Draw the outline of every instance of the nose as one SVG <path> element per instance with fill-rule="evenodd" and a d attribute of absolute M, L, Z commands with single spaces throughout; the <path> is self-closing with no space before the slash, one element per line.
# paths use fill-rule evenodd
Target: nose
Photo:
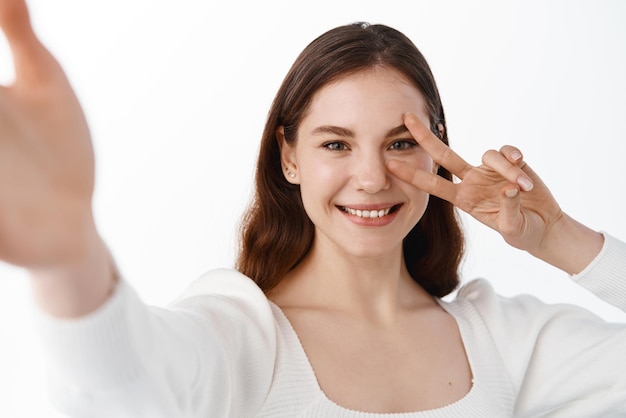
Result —
<path fill-rule="evenodd" d="M 390 188 L 390 175 L 387 170 L 384 157 L 378 153 L 372 153 L 365 155 L 361 155 L 355 163 L 352 177 L 354 186 L 358 190 L 363 191 L 369 194 L 374 194 L 380 191 Z"/>

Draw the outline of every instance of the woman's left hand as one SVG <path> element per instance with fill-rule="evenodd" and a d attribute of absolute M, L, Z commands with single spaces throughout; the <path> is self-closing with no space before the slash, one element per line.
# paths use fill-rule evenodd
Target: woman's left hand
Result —
<path fill-rule="evenodd" d="M 500 233 L 508 244 L 546 259 L 542 255 L 553 250 L 546 245 L 553 246 L 564 225 L 574 221 L 565 215 L 548 189 L 534 171 L 525 163 L 521 152 L 513 146 L 504 146 L 499 151 L 489 150 L 483 156 L 481 165 L 476 167 L 469 164 L 434 135 L 415 115 L 407 114 L 404 118 L 405 124 L 415 139 L 437 164 L 444 167 L 461 181 L 455 183 L 435 174 L 414 168 L 403 162 L 395 160 L 390 160 L 387 167 L 392 174 L 420 189 L 448 201 L 489 227 Z"/>

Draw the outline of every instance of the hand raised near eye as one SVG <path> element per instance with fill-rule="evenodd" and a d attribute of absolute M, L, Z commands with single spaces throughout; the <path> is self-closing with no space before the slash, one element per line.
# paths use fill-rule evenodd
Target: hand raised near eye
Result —
<path fill-rule="evenodd" d="M 14 59 L 15 81 L 11 86 L 0 86 L 0 260 L 29 268 L 41 268 L 68 263 L 82 256 L 85 245 L 96 229 L 92 218 L 91 201 L 94 184 L 94 160 L 89 131 L 83 112 L 62 68 L 33 32 L 24 0 L 0 0 L 0 25 L 8 41 Z"/>
<path fill-rule="evenodd" d="M 481 166 L 472 166 L 465 161 L 438 138 L 412 114 L 406 114 L 404 120 L 405 124 L 415 139 L 437 164 L 445 168 L 461 181 L 455 183 L 435 174 L 414 168 L 403 162 L 395 160 L 388 161 L 388 169 L 393 175 L 417 188 L 450 202 L 482 223 L 499 232 L 508 243 L 517 248 L 532 252 L 539 248 L 550 230 L 563 216 L 561 209 L 547 188 L 535 173 L 523 160 L 521 152 L 513 146 L 504 146 L 499 151 L 491 150 L 484 153 Z"/>

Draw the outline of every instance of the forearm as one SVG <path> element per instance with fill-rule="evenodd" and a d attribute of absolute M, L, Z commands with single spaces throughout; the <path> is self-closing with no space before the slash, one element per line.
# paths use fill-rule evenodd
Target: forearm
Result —
<path fill-rule="evenodd" d="M 111 294 L 117 279 L 117 275 L 109 251 L 94 227 L 85 236 L 84 252 L 71 263 L 65 263 L 61 265 L 29 270 L 33 294 L 36 304 L 45 312 L 53 316 L 63 318 L 70 318 L 83 316 L 93 311 L 102 305 Z"/>
<path fill-rule="evenodd" d="M 591 262 L 599 253 L 602 248 L 604 240 L 602 234 L 589 228 L 563 213 L 557 222 L 554 223 L 537 249 L 528 251 L 533 255 L 562 270 L 571 275 L 579 273 L 588 266 Z"/>

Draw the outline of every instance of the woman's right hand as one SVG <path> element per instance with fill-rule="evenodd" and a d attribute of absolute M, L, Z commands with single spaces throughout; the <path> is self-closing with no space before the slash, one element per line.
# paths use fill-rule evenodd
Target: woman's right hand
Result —
<path fill-rule="evenodd" d="M 14 58 L 15 80 L 11 86 L 0 86 L 0 260 L 26 268 L 30 273 L 34 297 L 39 307 L 50 314 L 60 317 L 75 317 L 87 314 L 101 305 L 111 294 L 115 281 L 115 273 L 108 250 L 100 238 L 93 219 L 92 200 L 94 185 L 94 155 L 89 131 L 84 114 L 64 72 L 54 57 L 42 44 L 32 30 L 25 0 L 0 0 L 0 26 L 5 34 Z"/>
<path fill-rule="evenodd" d="M 47 269 L 75 263 L 86 256 L 85 252 L 97 235 L 93 220 L 91 205 L 94 183 L 94 158 L 88 127 L 82 110 L 66 76 L 57 61 L 42 44 L 32 31 L 25 0 L 0 0 L 0 25 L 6 36 L 14 59 L 15 81 L 11 86 L 0 86 L 0 260 L 31 269 Z"/>

